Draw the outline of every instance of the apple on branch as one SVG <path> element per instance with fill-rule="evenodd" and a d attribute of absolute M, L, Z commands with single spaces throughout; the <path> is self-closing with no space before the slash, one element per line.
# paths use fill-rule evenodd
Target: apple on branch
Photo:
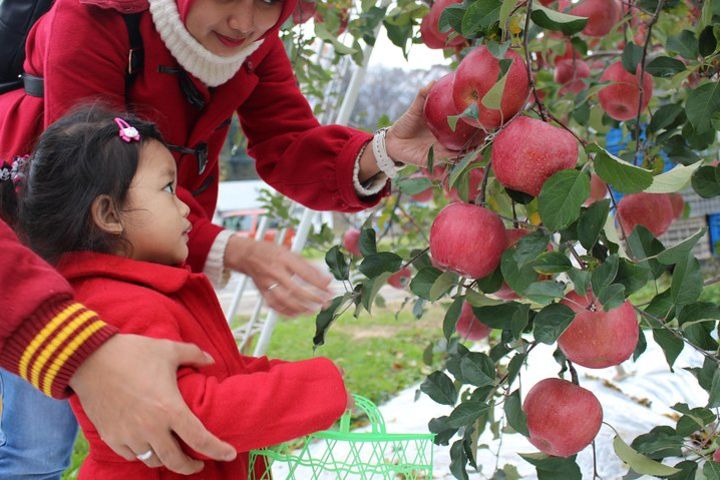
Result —
<path fill-rule="evenodd" d="M 561 457 L 569 457 L 581 451 L 593 441 L 599 431 L 603 417 L 602 406 L 593 393 L 568 381 L 557 378 L 547 378 L 537 383 L 527 394 L 523 404 L 523 410 L 526 415 L 530 442 L 545 454 Z"/>
<path fill-rule="evenodd" d="M 456 325 L 456 331 L 460 336 L 461 338 L 473 341 L 479 341 L 489 336 L 491 328 L 478 319 L 474 312 L 470 303 L 465 302 L 462 307 L 461 312 Z"/>
<path fill-rule="evenodd" d="M 358 257 L 361 256 L 359 245 L 361 231 L 355 228 L 350 228 L 344 233 L 342 243 L 345 249 L 353 255 Z"/>
<path fill-rule="evenodd" d="M 604 368 L 617 365 L 628 359 L 636 348 L 639 336 L 637 317 L 631 303 L 627 300 L 620 306 L 605 312 L 602 306 L 590 291 L 586 296 L 582 296 L 573 291 L 560 302 L 575 311 L 575 316 L 569 326 L 558 339 L 558 345 L 568 359 L 573 362 L 588 368 Z"/>
<path fill-rule="evenodd" d="M 485 277 L 494 271 L 500 263 L 501 256 L 506 247 L 508 242 L 503 223 L 496 214 L 482 207 L 469 204 L 455 202 L 450 204 L 443 209 L 433 221 L 430 232 L 430 252 L 433 264 L 438 268 L 452 270 L 465 277 L 476 279 Z"/>
<path fill-rule="evenodd" d="M 499 77 L 500 69 L 499 60 L 484 46 L 479 46 L 467 55 L 458 66 L 453 84 L 453 101 L 458 112 L 464 112 L 471 104 L 475 104 L 478 110 L 478 120 L 461 116 L 462 121 L 476 127 L 492 130 L 507 122 L 524 107 L 530 93 L 528 76 L 525 62 L 514 50 L 508 49 L 503 58 L 513 60 L 506 74 L 505 84 L 500 103 L 500 109 L 487 108 L 483 103 L 483 99 L 496 83 Z"/>
<path fill-rule="evenodd" d="M 626 71 L 621 62 L 616 62 L 606 69 L 600 79 L 601 82 L 612 82 L 599 91 L 598 95 L 601 107 L 609 116 L 618 121 L 626 121 L 637 118 L 640 99 L 640 90 L 638 78 L 640 71 L 639 64 L 636 74 L 632 74 Z M 643 72 L 643 98 L 641 112 L 646 109 L 652 96 L 653 86 L 652 78 L 647 72 Z"/>
<path fill-rule="evenodd" d="M 620 201 L 618 205 L 617 218 L 624 231 L 625 235 L 629 236 L 637 225 L 642 225 L 650 231 L 653 235 L 657 237 L 665 233 L 675 218 L 672 202 L 668 194 L 656 194 L 641 192 L 634 194 L 626 195 Z"/>
<path fill-rule="evenodd" d="M 455 47 L 463 45 L 466 41 L 462 36 L 457 36 L 449 41 L 450 32 L 441 32 L 439 28 L 439 22 L 443 11 L 449 6 L 455 4 L 462 3 L 462 0 L 436 0 L 433 4 L 426 16 L 422 19 L 420 27 L 421 38 L 423 42 L 428 48 L 435 49 L 444 49 L 448 47 Z"/>
<path fill-rule="evenodd" d="M 555 173 L 561 170 L 575 168 L 578 156 L 578 143 L 570 132 L 537 119 L 521 116 L 514 120 L 498 134 L 493 145 L 492 156 L 492 167 L 497 179 L 504 187 L 523 192 L 533 196 L 539 196 L 543 183 Z"/>
<path fill-rule="evenodd" d="M 404 289 L 410 282 L 412 274 L 408 267 L 405 267 L 400 270 L 392 275 L 388 278 L 387 283 L 395 288 L 400 289 Z"/>

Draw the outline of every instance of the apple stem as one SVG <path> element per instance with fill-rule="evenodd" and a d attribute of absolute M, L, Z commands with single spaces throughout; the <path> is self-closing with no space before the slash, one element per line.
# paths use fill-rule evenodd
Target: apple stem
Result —
<path fill-rule="evenodd" d="M 577 372 L 572 362 L 568 359 L 567 362 L 568 368 L 570 372 L 571 376 L 572 383 L 576 385 L 579 385 L 579 380 Z"/>
<path fill-rule="evenodd" d="M 596 443 L 594 439 L 592 443 L 593 463 L 593 480 L 596 479 L 601 478 L 598 473 L 597 466 L 597 465 Z"/>
<path fill-rule="evenodd" d="M 567 245 L 572 255 L 578 263 L 581 269 L 584 270 L 587 268 L 587 264 L 583 261 L 579 255 L 571 242 L 567 242 L 566 246 Z"/>
<path fill-rule="evenodd" d="M 524 31 L 523 32 L 523 38 L 524 50 L 528 79 L 535 102 L 538 107 L 540 117 L 543 121 L 547 121 L 547 119 L 544 106 L 539 97 L 533 75 L 531 65 L 532 64 L 530 55 L 528 34 L 530 25 L 530 20 L 532 9 L 533 0 L 528 0 Z"/>
<path fill-rule="evenodd" d="M 486 197 L 486 190 L 488 182 L 489 177 L 489 173 L 491 169 L 492 165 L 492 159 L 489 159 L 483 175 L 483 177 L 479 194 L 476 200 L 476 204 L 480 206 L 484 206 Z"/>
<path fill-rule="evenodd" d="M 635 130 L 635 138 L 636 142 L 635 149 L 634 164 L 638 165 L 639 161 L 640 143 L 640 121 L 645 92 L 643 88 L 646 63 L 647 52 L 649 44 L 651 40 L 653 26 L 658 21 L 660 13 L 665 2 L 665 0 L 659 0 L 657 6 L 655 13 L 647 25 L 647 33 L 644 44 L 640 64 L 640 73 L 637 78 L 639 89 L 639 99 Z"/>

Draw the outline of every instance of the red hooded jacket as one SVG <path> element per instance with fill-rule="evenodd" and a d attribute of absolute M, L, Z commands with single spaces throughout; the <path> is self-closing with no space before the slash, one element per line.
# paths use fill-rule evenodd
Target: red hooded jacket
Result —
<path fill-rule="evenodd" d="M 140 29 L 144 47 L 144 64 L 129 92 L 129 102 L 138 114 L 156 122 L 168 143 L 193 148 L 207 144 L 208 164 L 203 170 L 195 154 L 177 155 L 179 185 L 186 191 L 180 195 L 191 205 L 194 228 L 191 235 L 189 263 L 194 271 L 202 271 L 206 256 L 220 228 L 210 223 L 216 204 L 219 174 L 218 157 L 227 134 L 231 117 L 237 112 L 248 141 L 248 151 L 256 160 L 256 167 L 261 177 L 280 192 L 315 210 L 356 211 L 375 205 L 379 197 L 359 198 L 352 183 L 354 162 L 362 146 L 372 138 L 369 134 L 342 126 L 320 126 L 300 90 L 278 33 L 279 27 L 292 13 L 296 0 L 285 0 L 281 16 L 276 26 L 265 34 L 263 44 L 246 61 L 234 77 L 216 88 L 209 88 L 191 75 L 187 74 L 206 103 L 202 110 L 187 101 L 181 89 L 180 75 L 168 73 L 181 68 L 164 44 L 143 1 L 93 0 L 56 0 L 51 10 L 38 21 L 27 38 L 25 72 L 44 78 L 45 98 L 39 99 L 19 90 L 0 95 L 0 159 L 28 153 L 41 130 L 80 102 L 100 100 L 120 109 L 125 109 L 125 74 L 128 67 L 129 39 L 122 12 L 141 10 Z M 180 0 L 180 11 L 186 13 L 190 0 Z"/>
<path fill-rule="evenodd" d="M 210 283 L 203 274 L 194 274 L 186 269 L 133 260 L 113 255 L 81 252 L 64 256 L 58 267 L 75 289 L 78 299 L 101 314 L 104 319 L 122 332 L 193 343 L 212 355 L 216 363 L 200 369 L 183 368 L 178 373 L 178 386 L 186 402 L 207 428 L 242 452 L 234 462 L 207 462 L 202 472 L 191 476 L 175 474 L 163 468 L 152 470 L 139 461 L 128 462 L 114 453 L 101 439 L 82 409 L 77 397 L 71 397 L 71 404 L 90 446 L 89 454 L 80 472 L 80 479 L 126 480 L 133 479 L 246 479 L 248 475 L 248 450 L 275 444 L 330 427 L 345 409 L 347 398 L 341 374 L 332 362 L 324 358 L 293 362 L 241 356 Z"/>

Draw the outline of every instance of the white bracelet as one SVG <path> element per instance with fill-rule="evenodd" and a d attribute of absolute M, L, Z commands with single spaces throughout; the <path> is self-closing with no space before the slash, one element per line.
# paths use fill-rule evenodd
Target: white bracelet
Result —
<path fill-rule="evenodd" d="M 390 178 L 393 178 L 397 175 L 398 171 L 394 161 L 390 158 L 387 152 L 385 141 L 387 130 L 391 127 L 384 127 L 375 132 L 372 142 L 373 151 L 378 168 Z"/>

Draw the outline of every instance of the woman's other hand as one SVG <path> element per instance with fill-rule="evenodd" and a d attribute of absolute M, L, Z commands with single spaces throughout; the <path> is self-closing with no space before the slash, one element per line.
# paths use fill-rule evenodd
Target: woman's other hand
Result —
<path fill-rule="evenodd" d="M 316 312 L 333 297 L 329 287 L 332 277 L 313 266 L 307 260 L 283 247 L 269 241 L 259 241 L 234 234 L 229 240 L 225 253 L 225 266 L 250 276 L 269 306 L 283 316 L 291 317 Z"/>

